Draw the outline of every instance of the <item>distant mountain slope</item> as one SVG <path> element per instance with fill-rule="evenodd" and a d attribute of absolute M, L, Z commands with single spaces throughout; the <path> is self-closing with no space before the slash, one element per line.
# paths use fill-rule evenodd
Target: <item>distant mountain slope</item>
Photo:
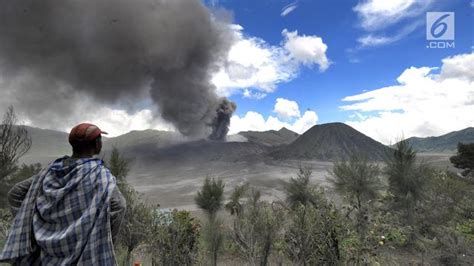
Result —
<path fill-rule="evenodd" d="M 32 145 L 26 156 L 45 156 L 52 157 L 65 155 L 71 153 L 71 147 L 68 142 L 68 133 L 53 130 L 43 129 L 27 126 L 23 126 L 27 129 L 28 133 L 32 140 Z"/>
<path fill-rule="evenodd" d="M 248 142 L 223 142 L 204 140 L 186 142 L 159 148 L 155 148 L 150 145 L 145 144 L 141 145 L 130 146 L 122 150 L 126 154 L 132 157 L 154 162 L 159 161 L 171 161 L 175 163 L 187 161 L 190 162 L 228 161 L 240 161 L 251 160 L 251 158 L 262 156 L 268 151 L 269 147 L 254 143 Z"/>
<path fill-rule="evenodd" d="M 106 150 L 108 150 L 115 146 L 119 149 L 123 149 L 129 147 L 135 146 L 150 145 L 155 148 L 165 147 L 171 145 L 179 143 L 184 141 L 184 138 L 180 135 L 174 132 L 166 131 L 162 131 L 150 129 L 145 130 L 135 130 L 119 136 L 110 138 L 104 140 L 104 145 Z"/>
<path fill-rule="evenodd" d="M 292 142 L 300 135 L 284 127 L 277 131 L 275 130 L 266 131 L 262 132 L 254 131 L 239 132 L 238 134 L 244 136 L 250 142 L 251 142 L 267 146 L 276 146 L 288 144 Z"/>
<path fill-rule="evenodd" d="M 417 152 L 454 152 L 457 150 L 457 146 L 459 142 L 466 143 L 474 143 L 474 127 L 470 127 L 465 129 L 458 131 L 451 132 L 447 134 L 441 136 L 435 137 L 425 137 L 427 138 L 413 137 L 407 139 L 407 140 Z"/>
<path fill-rule="evenodd" d="M 346 124 L 340 123 L 328 123 L 314 126 L 290 144 L 272 153 L 272 156 L 279 159 L 291 158 L 296 159 L 313 159 L 326 160 L 347 159 L 352 154 L 360 155 L 364 154 L 371 160 L 382 160 L 389 148 L 354 129 Z"/>

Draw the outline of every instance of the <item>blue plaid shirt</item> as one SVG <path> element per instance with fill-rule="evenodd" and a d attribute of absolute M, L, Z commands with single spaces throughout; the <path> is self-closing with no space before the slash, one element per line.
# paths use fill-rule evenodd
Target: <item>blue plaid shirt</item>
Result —
<path fill-rule="evenodd" d="M 99 159 L 91 158 L 75 160 L 71 160 L 66 156 L 55 161 L 36 176 L 16 216 L 4 248 L 0 256 L 0 261 L 7 261 L 24 265 L 73 265 L 116 265 L 110 225 L 110 199 L 116 184 L 115 178 Z"/>

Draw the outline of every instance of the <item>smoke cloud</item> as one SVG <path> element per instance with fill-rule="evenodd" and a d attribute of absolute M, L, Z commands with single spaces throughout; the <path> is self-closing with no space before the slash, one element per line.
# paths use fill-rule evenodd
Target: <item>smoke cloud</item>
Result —
<path fill-rule="evenodd" d="M 212 138 L 221 139 L 226 135 L 230 116 L 236 105 L 217 96 L 214 86 L 210 83 L 211 75 L 226 56 L 232 40 L 232 34 L 226 22 L 218 21 L 199 0 L 102 0 L 88 1 L 66 0 L 0 0 L 0 76 L 3 81 L 2 88 L 12 99 L 24 97 L 24 102 L 34 120 L 35 114 L 45 114 L 43 110 L 48 108 L 58 117 L 68 115 L 75 111 L 73 107 L 77 95 L 84 95 L 102 104 L 112 105 L 120 101 L 131 102 L 150 97 L 157 106 L 162 117 L 173 124 L 182 134 L 189 136 L 202 136 L 210 134 Z M 36 95 L 37 101 L 28 95 Z"/>
<path fill-rule="evenodd" d="M 213 120 L 211 125 L 212 127 L 212 134 L 208 137 L 212 140 L 224 140 L 229 130 L 230 120 L 233 113 L 236 109 L 236 104 L 224 98 L 219 105 L 216 110 L 217 116 Z"/>

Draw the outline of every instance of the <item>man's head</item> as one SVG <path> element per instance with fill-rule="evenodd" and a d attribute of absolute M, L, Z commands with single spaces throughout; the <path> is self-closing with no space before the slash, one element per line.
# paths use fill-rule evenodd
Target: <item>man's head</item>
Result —
<path fill-rule="evenodd" d="M 69 135 L 69 142 L 73 149 L 73 154 L 77 156 L 92 156 L 100 153 L 102 146 L 101 134 L 107 134 L 107 132 L 102 131 L 95 125 L 87 123 L 82 123 L 72 128 Z"/>

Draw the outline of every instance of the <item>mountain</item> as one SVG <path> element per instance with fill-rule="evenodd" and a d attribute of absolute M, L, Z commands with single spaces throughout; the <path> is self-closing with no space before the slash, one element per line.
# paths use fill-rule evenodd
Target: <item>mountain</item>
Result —
<path fill-rule="evenodd" d="M 268 147 L 254 143 L 248 142 L 225 142 L 205 140 L 199 140 L 197 141 L 185 142 L 169 146 L 156 149 L 148 145 L 138 145 L 124 149 L 122 150 L 129 156 L 153 162 L 164 161 L 172 162 L 175 164 L 179 162 L 200 162 L 204 163 L 212 161 L 245 161 L 260 158 L 268 152 Z"/>
<path fill-rule="evenodd" d="M 71 147 L 68 142 L 68 133 L 53 130 L 43 129 L 32 127 L 27 126 L 23 126 L 27 130 L 29 135 L 32 140 L 32 145 L 30 149 L 27 154 L 29 156 L 42 156 L 46 155 L 55 157 L 56 156 L 60 156 L 71 153 Z"/>
<path fill-rule="evenodd" d="M 417 152 L 456 152 L 458 143 L 474 143 L 474 127 L 470 127 L 465 129 L 458 131 L 451 132 L 447 134 L 435 137 L 425 137 L 427 138 L 413 137 L 407 139 L 407 140 Z"/>
<path fill-rule="evenodd" d="M 116 137 L 108 138 L 104 140 L 104 145 L 106 150 L 110 149 L 114 146 L 121 150 L 122 149 L 135 146 L 149 145 L 155 148 L 159 148 L 164 147 L 186 141 L 181 135 L 174 132 L 166 131 L 162 131 L 150 129 L 145 130 L 134 130 L 122 135 Z"/>
<path fill-rule="evenodd" d="M 239 132 L 238 134 L 244 136 L 249 142 L 256 143 L 261 145 L 270 146 L 277 146 L 289 144 L 298 138 L 299 134 L 296 133 L 284 127 L 277 131 L 273 130 L 267 131 L 262 132 L 254 131 Z"/>
<path fill-rule="evenodd" d="M 314 126 L 307 131 L 290 144 L 272 153 L 273 157 L 279 159 L 310 159 L 327 160 L 348 159 L 352 154 L 359 155 L 363 154 L 371 160 L 382 160 L 389 148 L 354 129 L 346 124 L 340 123 L 328 123 Z"/>

